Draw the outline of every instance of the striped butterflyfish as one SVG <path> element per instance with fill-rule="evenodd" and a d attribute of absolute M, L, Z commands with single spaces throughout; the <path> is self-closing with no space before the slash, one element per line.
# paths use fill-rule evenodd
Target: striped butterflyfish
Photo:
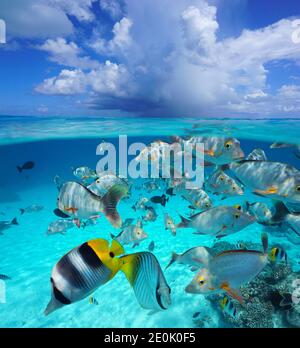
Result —
<path fill-rule="evenodd" d="M 100 286 L 112 279 L 118 271 L 120 262 L 116 256 L 118 256 L 124 253 L 124 249 L 117 241 L 113 240 L 111 247 L 105 239 L 96 239 L 87 242 L 73 249 L 61 258 L 53 268 L 51 278 L 52 294 L 51 299 L 45 311 L 45 316 L 62 307 L 84 299 L 96 290 Z"/>
<path fill-rule="evenodd" d="M 238 317 L 239 313 L 236 307 L 233 303 L 233 302 L 229 297 L 225 296 L 221 301 L 220 299 L 220 305 L 223 312 L 228 314 L 230 316 L 235 319 Z"/>
<path fill-rule="evenodd" d="M 273 247 L 269 253 L 268 256 L 270 261 L 274 263 L 277 262 L 284 262 L 286 265 L 287 263 L 287 254 L 283 248 L 279 247 Z"/>
<path fill-rule="evenodd" d="M 149 309 L 154 312 L 161 310 L 166 310 L 171 304 L 171 290 L 168 284 L 158 261 L 152 253 L 148 252 L 140 252 L 120 257 L 121 264 L 120 268 L 125 274 L 129 282 L 133 289 L 138 302 L 145 309 Z"/>

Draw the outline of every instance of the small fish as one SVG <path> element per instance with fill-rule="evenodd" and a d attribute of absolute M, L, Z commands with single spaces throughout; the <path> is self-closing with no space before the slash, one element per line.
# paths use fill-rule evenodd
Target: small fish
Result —
<path fill-rule="evenodd" d="M 22 209 L 22 207 L 20 210 L 22 216 L 24 213 L 28 213 L 39 212 L 43 210 L 44 208 L 43 206 L 39 205 L 31 205 L 27 207 Z"/>
<path fill-rule="evenodd" d="M 156 190 L 160 190 L 160 186 L 157 182 L 153 181 L 150 181 L 142 184 L 143 190 L 144 188 L 147 192 L 151 192 Z"/>
<path fill-rule="evenodd" d="M 148 202 L 149 201 L 148 198 L 145 197 L 141 197 L 132 207 L 133 210 L 136 211 L 141 210 L 145 210 L 146 206 L 146 205 Z"/>
<path fill-rule="evenodd" d="M 13 226 L 15 225 L 19 225 L 19 224 L 16 218 L 15 218 L 11 221 L 0 221 L 0 235 L 2 235 L 4 230 L 8 229 Z"/>
<path fill-rule="evenodd" d="M 91 179 L 95 179 L 97 178 L 97 174 L 95 170 L 93 170 L 86 166 L 81 166 L 83 167 L 79 167 L 73 170 L 73 175 L 79 179 L 84 182 L 87 180 Z"/>
<path fill-rule="evenodd" d="M 133 243 L 133 247 L 137 246 L 143 241 L 148 238 L 148 234 L 143 230 L 142 225 L 142 220 L 138 220 L 136 224 L 132 224 L 125 227 L 119 234 L 119 235 L 115 236 L 111 233 L 111 238 L 116 240 L 123 245 L 125 245 Z"/>
<path fill-rule="evenodd" d="M 52 222 L 49 224 L 46 234 L 48 235 L 61 234 L 65 235 L 66 231 L 72 228 L 76 225 L 78 228 L 78 219 L 67 220 L 65 219 L 63 220 L 61 219 Z"/>
<path fill-rule="evenodd" d="M 246 202 L 246 208 L 249 213 L 254 215 L 257 220 L 258 223 L 266 223 L 270 221 L 271 221 L 272 217 L 273 217 L 274 213 L 268 206 L 268 205 L 262 202 L 251 203 Z"/>
<path fill-rule="evenodd" d="M 154 196 L 150 199 L 151 201 L 152 202 L 156 204 L 160 204 L 165 207 L 167 201 L 168 203 L 169 199 L 164 193 L 162 196 Z"/>
<path fill-rule="evenodd" d="M 62 307 L 79 301 L 87 297 L 99 287 L 112 279 L 119 270 L 120 266 L 120 261 L 116 256 L 120 255 L 124 253 L 124 249 L 117 241 L 113 240 L 111 246 L 105 239 L 95 239 L 82 244 L 69 252 L 62 257 L 53 268 L 50 280 L 52 289 L 51 294 L 51 299 L 44 312 L 46 316 Z"/>
<path fill-rule="evenodd" d="M 209 248 L 200 246 L 198 247 L 194 247 L 189 249 L 183 253 L 182 254 L 178 254 L 174 252 L 172 254 L 171 259 L 169 263 L 166 267 L 165 269 L 169 268 L 174 262 L 176 262 L 180 264 L 184 264 L 189 266 L 196 267 L 196 269 L 200 269 L 199 268 L 204 265 L 207 265 L 211 257 L 211 252 Z"/>
<path fill-rule="evenodd" d="M 20 174 L 23 170 L 30 170 L 34 168 L 35 164 L 33 161 L 29 161 L 20 166 L 17 166 L 17 169 Z"/>
<path fill-rule="evenodd" d="M 236 320 L 239 314 L 239 313 L 236 307 L 233 302 L 229 297 L 225 296 L 221 301 L 220 299 L 220 304 L 222 311 L 230 316 Z"/>
<path fill-rule="evenodd" d="M 89 303 L 93 305 L 99 305 L 99 303 L 96 298 L 95 298 L 91 296 L 89 299 Z"/>
<path fill-rule="evenodd" d="M 85 221 L 79 224 L 81 225 L 77 227 L 83 226 L 81 227 L 84 228 L 85 228 L 89 226 L 95 226 L 97 223 L 97 219 L 101 216 L 97 215 L 99 216 L 95 216 L 85 220 Z"/>
<path fill-rule="evenodd" d="M 287 254 L 283 248 L 279 247 L 273 247 L 269 253 L 269 260 L 274 263 L 279 262 L 284 262 L 286 265 L 287 263 Z"/>
<path fill-rule="evenodd" d="M 147 207 L 145 208 L 146 210 L 146 214 L 147 215 L 143 216 L 142 220 L 145 222 L 154 222 L 157 218 L 158 216 L 154 208 L 150 206 L 151 207 Z"/>
<path fill-rule="evenodd" d="M 151 310 L 151 313 L 158 311 L 165 310 L 171 305 L 171 289 L 168 284 L 158 261 L 152 253 L 148 252 L 142 252 L 120 257 L 120 260 L 122 264 L 120 268 L 125 274 L 134 291 L 136 297 L 142 308 Z"/>
<path fill-rule="evenodd" d="M 155 245 L 154 241 L 151 241 L 148 247 L 148 249 L 150 252 L 154 252 L 153 251 L 155 247 Z"/>
<path fill-rule="evenodd" d="M 98 178 L 92 183 L 88 186 L 87 187 L 89 190 L 95 194 L 100 197 L 103 197 L 113 186 L 118 185 L 119 187 L 123 187 L 124 191 L 128 192 L 127 193 L 127 196 L 124 196 L 125 199 L 128 196 L 130 190 L 130 186 L 128 182 L 125 178 L 122 178 L 113 173 L 107 172 L 103 172 L 98 174 Z"/>
<path fill-rule="evenodd" d="M 239 196 L 244 194 L 244 192 L 242 188 L 234 179 L 227 175 L 224 171 L 220 170 L 217 170 L 212 173 L 207 179 L 205 183 L 205 189 L 206 189 L 216 195 L 222 196 L 221 200 L 222 199 L 224 199 L 228 197 Z"/>
<path fill-rule="evenodd" d="M 199 317 L 201 313 L 199 312 L 195 312 L 192 317 L 194 319 L 198 318 Z"/>
<path fill-rule="evenodd" d="M 173 236 L 176 236 L 176 226 L 171 216 L 167 213 L 165 213 L 164 218 L 165 229 L 170 231 Z"/>
<path fill-rule="evenodd" d="M 8 276 L 3 274 L 0 274 L 0 280 L 9 280 L 12 279 Z"/>

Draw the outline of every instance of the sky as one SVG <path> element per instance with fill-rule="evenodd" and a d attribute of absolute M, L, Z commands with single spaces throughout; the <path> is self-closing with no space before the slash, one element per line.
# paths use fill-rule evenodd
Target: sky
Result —
<path fill-rule="evenodd" d="M 300 117 L 300 1 L 288 0 L 84 0 L 0 0 L 0 39 L 6 26 L 6 43 L 0 43 L 0 115 L 84 116 L 197 117 Z"/>

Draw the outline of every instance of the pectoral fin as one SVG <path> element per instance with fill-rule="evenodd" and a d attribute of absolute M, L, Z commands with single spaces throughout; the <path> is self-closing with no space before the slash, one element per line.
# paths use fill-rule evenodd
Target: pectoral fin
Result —
<path fill-rule="evenodd" d="M 238 301 L 242 305 L 244 305 L 244 301 L 241 293 L 239 289 L 232 289 L 229 284 L 230 283 L 223 283 L 220 288 L 227 292 L 230 296 Z"/>
<path fill-rule="evenodd" d="M 279 190 L 275 187 L 271 187 L 265 190 L 254 190 L 255 193 L 265 195 L 269 195 L 276 194 L 278 191 Z"/>

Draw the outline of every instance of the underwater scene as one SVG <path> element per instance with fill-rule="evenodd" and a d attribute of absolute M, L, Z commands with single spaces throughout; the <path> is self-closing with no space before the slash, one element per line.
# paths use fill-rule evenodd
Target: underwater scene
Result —
<path fill-rule="evenodd" d="M 0 273 L 0 326 L 7 328 L 90 328 L 279 328 L 300 327 L 300 120 L 276 119 L 255 120 L 176 118 L 68 118 L 0 116 L 0 232 L 1 250 Z M 201 187 L 189 187 L 190 176 L 175 171 L 175 157 L 187 155 L 186 145 L 191 147 L 190 160 L 202 155 L 203 182 Z M 126 177 L 117 170 L 126 155 L 129 166 L 141 166 L 140 158 L 158 163 L 159 177 Z M 97 165 L 107 149 L 103 151 L 102 144 L 110 143 L 116 150 L 116 172 L 108 168 L 101 171 Z M 120 136 L 127 136 L 127 145 L 141 143 L 147 146 L 139 152 L 127 156 L 127 149 L 120 149 Z M 168 159 L 171 167 L 169 178 L 162 175 L 162 161 Z M 164 149 L 175 144 L 177 150 L 165 159 Z"/>

